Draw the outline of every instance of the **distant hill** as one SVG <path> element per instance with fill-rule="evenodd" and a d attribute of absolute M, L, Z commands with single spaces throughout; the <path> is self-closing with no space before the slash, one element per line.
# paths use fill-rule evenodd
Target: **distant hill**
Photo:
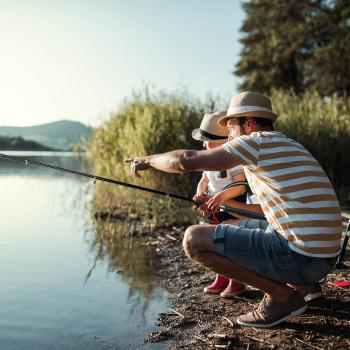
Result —
<path fill-rule="evenodd" d="M 34 141 L 48 147 L 63 150 L 71 149 L 73 145 L 82 144 L 84 140 L 88 139 L 91 134 L 91 128 L 79 122 L 64 120 L 60 120 L 60 121 L 28 127 L 16 127 L 0 126 L 0 136 L 13 137 L 21 137 L 26 140 Z"/>
<path fill-rule="evenodd" d="M 27 141 L 20 137 L 6 137 L 0 136 L 0 150 L 9 150 L 24 151 L 28 150 L 43 151 L 54 151 L 56 150 L 42 145 L 34 141 Z"/>

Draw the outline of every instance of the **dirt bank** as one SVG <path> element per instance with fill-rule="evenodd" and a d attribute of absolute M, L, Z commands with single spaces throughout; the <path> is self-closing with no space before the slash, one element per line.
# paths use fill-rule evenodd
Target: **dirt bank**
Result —
<path fill-rule="evenodd" d="M 194 264 L 185 257 L 182 250 L 181 244 L 184 228 L 174 230 L 161 229 L 145 239 L 145 244 L 154 246 L 157 252 L 162 258 L 165 273 L 167 278 L 164 283 L 165 287 L 176 293 L 177 297 L 172 300 L 170 309 L 159 315 L 158 324 L 160 330 L 147 336 L 147 341 L 152 342 L 162 341 L 168 350 L 183 349 L 350 349 L 350 287 L 341 288 L 334 286 L 331 282 L 343 279 L 350 280 L 350 254 L 347 250 L 344 267 L 330 273 L 322 284 L 325 297 L 310 303 L 309 308 L 305 313 L 273 329 L 263 330 L 238 326 L 235 322 L 236 317 L 251 310 L 258 304 L 262 297 L 261 292 L 251 289 L 245 294 L 234 299 L 223 299 L 218 296 L 207 295 L 202 292 L 204 286 L 213 280 L 214 274 Z"/>

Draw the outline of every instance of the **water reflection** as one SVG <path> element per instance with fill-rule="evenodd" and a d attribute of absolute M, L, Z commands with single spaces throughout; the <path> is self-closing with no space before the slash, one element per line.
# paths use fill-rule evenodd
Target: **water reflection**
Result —
<path fill-rule="evenodd" d="M 157 288 L 161 277 L 159 273 L 161 266 L 160 259 L 151 248 L 147 246 L 127 235 L 128 231 L 128 224 L 106 222 L 96 219 L 95 224 L 96 229 L 94 237 L 89 241 L 90 251 L 95 254 L 95 258 L 85 280 L 88 281 L 99 261 L 107 261 L 108 267 L 108 272 L 118 273 L 123 281 L 129 286 L 128 299 L 132 306 L 130 310 L 130 316 L 134 313 L 135 309 L 141 306 L 143 320 L 151 301 L 156 298 L 160 300 L 164 299 L 164 290 Z"/>
<path fill-rule="evenodd" d="M 0 291 L 0 348 L 23 349 L 37 349 L 41 348 L 60 349 L 73 347 L 77 349 L 134 349 L 157 348 L 157 345 L 142 345 L 142 339 L 147 332 L 154 330 L 154 324 L 157 313 L 167 308 L 167 293 L 157 286 L 160 277 L 156 275 L 160 268 L 159 260 L 148 247 L 119 234 L 125 227 L 103 222 L 94 222 L 91 207 L 95 186 L 92 181 L 56 171 L 27 167 L 0 159 L 0 183 L 2 200 L 0 204 L 0 237 L 2 248 L 0 259 L 0 273 L 2 280 Z M 41 157 L 35 156 L 38 161 L 77 170 L 88 170 L 86 158 L 78 161 L 73 155 Z"/>

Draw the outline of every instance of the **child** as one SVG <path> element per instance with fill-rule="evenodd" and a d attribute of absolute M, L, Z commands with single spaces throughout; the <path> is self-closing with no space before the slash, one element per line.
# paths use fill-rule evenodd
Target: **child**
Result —
<path fill-rule="evenodd" d="M 246 199 L 246 193 L 245 178 L 242 166 L 238 166 L 224 171 L 205 171 L 197 186 L 196 194 L 192 199 L 199 200 L 207 195 L 213 196 L 210 200 L 211 206 L 214 210 L 213 217 L 215 223 L 230 219 L 235 219 L 235 217 L 229 214 L 219 212 L 215 214 L 215 211 L 226 201 L 233 198 L 241 202 L 245 203 Z M 226 114 L 225 112 L 205 113 L 199 129 L 193 130 L 192 137 L 196 140 L 203 141 L 204 148 L 211 149 L 223 145 L 227 140 L 229 131 L 217 123 L 219 119 Z M 211 285 L 204 288 L 204 293 L 216 294 L 220 293 L 221 297 L 232 297 L 242 293 L 246 290 L 244 285 L 220 275 L 216 275 L 215 281 Z M 244 182 L 241 184 L 225 189 L 228 186 L 236 182 Z"/>

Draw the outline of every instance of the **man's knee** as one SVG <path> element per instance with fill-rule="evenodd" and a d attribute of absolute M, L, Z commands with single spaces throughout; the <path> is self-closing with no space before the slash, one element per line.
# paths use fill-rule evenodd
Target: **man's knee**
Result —
<path fill-rule="evenodd" d="M 213 225 L 194 225 L 187 228 L 184 235 L 183 244 L 184 252 L 189 258 L 193 260 L 197 260 L 198 256 L 204 251 L 208 252 L 208 251 L 212 250 L 212 240 L 214 229 Z"/>
<path fill-rule="evenodd" d="M 185 253 L 189 258 L 193 259 L 194 255 L 195 245 L 196 247 L 196 242 L 195 236 L 199 234 L 200 234 L 200 229 L 199 225 L 195 225 L 187 228 L 184 235 L 183 242 L 183 248 Z"/>

